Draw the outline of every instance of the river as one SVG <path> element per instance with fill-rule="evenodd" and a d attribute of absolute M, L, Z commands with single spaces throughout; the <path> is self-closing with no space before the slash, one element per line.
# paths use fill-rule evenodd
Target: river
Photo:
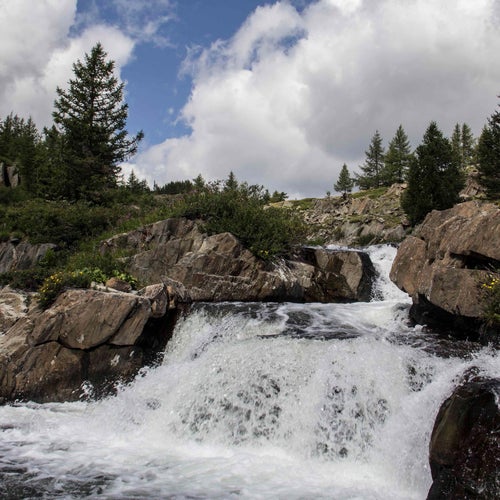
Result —
<path fill-rule="evenodd" d="M 428 444 L 436 412 L 466 369 L 476 365 L 486 376 L 500 373 L 500 357 L 489 348 L 477 348 L 462 356 L 458 347 L 407 323 L 410 299 L 390 282 L 387 276 L 396 250 L 388 245 L 368 249 L 379 274 L 375 299 L 368 303 L 344 304 L 243 303 L 196 304 L 188 316 L 179 322 L 160 366 L 143 370 L 133 383 L 119 388 L 117 395 L 101 400 L 51 404 L 21 403 L 0 407 L 0 498 L 207 499 L 384 499 L 425 499 L 431 480 L 428 459 Z"/>

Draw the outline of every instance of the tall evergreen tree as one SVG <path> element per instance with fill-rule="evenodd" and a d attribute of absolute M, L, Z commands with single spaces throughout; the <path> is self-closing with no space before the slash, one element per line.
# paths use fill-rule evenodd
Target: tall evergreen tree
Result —
<path fill-rule="evenodd" d="M 464 169 L 472 163 L 473 163 L 474 151 L 475 147 L 473 134 L 469 126 L 464 122 L 461 126 L 458 122 L 454 128 L 451 140 L 452 149 L 459 163 L 460 168 Z"/>
<path fill-rule="evenodd" d="M 401 203 L 412 224 L 420 222 L 428 212 L 434 209 L 442 210 L 451 207 L 459 201 L 459 193 L 464 184 L 463 175 L 449 140 L 445 138 L 435 122 L 431 122 L 424 135 L 422 144 L 417 147 L 415 155 L 410 164 L 408 175 L 408 189 L 404 192 Z"/>
<path fill-rule="evenodd" d="M 361 189 L 368 189 L 381 186 L 382 184 L 381 173 L 384 166 L 384 149 L 382 145 L 382 139 L 377 129 L 371 140 L 368 151 L 365 152 L 366 158 L 364 165 L 360 166 L 360 168 L 363 174 L 357 176 L 356 181 Z"/>
<path fill-rule="evenodd" d="M 395 183 L 400 183 L 404 181 L 407 173 L 412 155 L 408 138 L 401 124 L 399 126 L 394 136 L 389 145 L 388 150 L 384 158 L 385 162 L 384 167 L 381 173 L 381 177 L 383 184 L 389 186 Z"/>
<path fill-rule="evenodd" d="M 68 168 L 67 175 L 67 195 L 73 197 L 85 196 L 85 192 L 116 186 L 120 168 L 119 163 L 136 153 L 139 141 L 144 137 L 141 131 L 131 139 L 125 129 L 129 106 L 123 102 L 123 83 L 119 83 L 114 74 L 114 61 L 105 60 L 107 55 L 101 44 L 97 43 L 85 57 L 83 64 L 79 59 L 73 66 L 74 78 L 69 80 L 69 88 L 65 90 L 57 88 L 58 97 L 55 102 L 54 121 L 65 135 L 65 161 Z"/>
<path fill-rule="evenodd" d="M 479 140 L 477 149 L 478 165 L 480 176 L 479 180 L 486 189 L 489 197 L 495 199 L 500 198 L 500 111 L 496 110 L 488 120 L 488 124 L 484 127 Z"/>
<path fill-rule="evenodd" d="M 347 197 L 347 193 L 351 192 L 354 186 L 354 182 L 350 175 L 347 165 L 344 163 L 341 170 L 337 181 L 334 185 L 335 191 L 342 193 L 343 197 Z"/>

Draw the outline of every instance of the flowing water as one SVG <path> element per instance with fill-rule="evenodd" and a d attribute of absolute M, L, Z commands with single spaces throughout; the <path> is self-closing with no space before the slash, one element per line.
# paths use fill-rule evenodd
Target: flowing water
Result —
<path fill-rule="evenodd" d="M 369 249 L 379 274 L 377 299 L 369 303 L 347 304 L 199 304 L 178 324 L 161 366 L 143 371 L 132 384 L 121 388 L 116 396 L 98 401 L 57 404 L 18 404 L 0 407 L 0 498 L 87 498 L 126 499 L 157 498 L 188 499 L 425 499 L 431 480 L 427 457 L 429 437 L 438 408 L 466 369 L 476 365 L 484 374 L 496 375 L 500 368 L 499 356 L 485 347 L 462 357 L 452 349 L 446 356 L 435 354 L 436 338 L 406 323 L 410 299 L 390 283 L 387 276 L 396 249 L 384 246 Z M 440 349 L 446 349 L 446 341 L 440 341 Z"/>

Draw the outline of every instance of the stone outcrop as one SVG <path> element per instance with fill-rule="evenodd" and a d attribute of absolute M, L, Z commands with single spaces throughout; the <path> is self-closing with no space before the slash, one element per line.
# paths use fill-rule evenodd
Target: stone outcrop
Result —
<path fill-rule="evenodd" d="M 446 327 L 449 331 L 473 338 L 477 337 L 481 328 L 484 299 L 481 290 L 481 284 L 488 281 L 496 269 L 500 268 L 500 210 L 496 205 L 471 201 L 456 206 L 447 210 L 430 212 L 418 229 L 401 243 L 391 270 L 391 278 L 397 286 L 409 294 L 413 298 L 412 316 L 417 322 L 440 328 Z"/>
<path fill-rule="evenodd" d="M 128 381 L 144 366 L 153 362 L 155 358 L 164 348 L 171 334 L 181 303 L 189 300 L 182 286 L 178 295 L 175 283 L 150 286 L 136 294 L 84 289 L 68 289 L 61 294 L 50 308 L 44 311 L 26 305 L 25 295 L 6 289 L 0 291 L 2 303 L 0 316 L 3 331 L 0 335 L 0 401 L 31 400 L 42 402 L 76 400 L 88 393 L 86 386 L 92 387 L 94 396 L 104 394 L 112 390 L 117 381 Z"/>
<path fill-rule="evenodd" d="M 0 161 L 0 186 L 11 187 L 17 187 L 20 183 L 20 178 L 18 170 L 16 166 L 12 165 L 7 165 Z"/>
<path fill-rule="evenodd" d="M 433 483 L 428 496 L 428 500 L 467 498 L 468 499 L 500 499 L 500 409 L 498 405 L 500 398 L 500 380 L 474 377 L 470 380 L 464 381 L 442 405 L 436 419 L 430 442 L 429 455 Z"/>
<path fill-rule="evenodd" d="M 48 243 L 38 244 L 34 245 L 26 242 L 20 242 L 16 240 L 12 240 L 0 243 L 0 274 L 3 273 L 16 270 L 21 270 L 34 267 L 38 261 L 44 257 L 48 250 L 57 248 L 55 244 Z"/>
<path fill-rule="evenodd" d="M 406 236 L 406 229 L 409 224 L 400 204 L 400 197 L 406 186 L 405 184 L 394 184 L 379 196 L 374 196 L 373 192 L 359 193 L 354 196 L 325 198 L 313 200 L 312 206 L 301 210 L 302 215 L 310 230 L 309 238 L 321 240 L 326 244 L 351 245 L 364 245 L 387 242 L 399 242 Z M 293 206 L 293 202 L 286 201 L 281 204 Z"/>
<path fill-rule="evenodd" d="M 331 251 L 323 249 L 304 249 L 297 252 L 293 259 L 281 260 L 275 263 L 267 262 L 257 258 L 230 233 L 224 233 L 208 236 L 202 233 L 195 221 L 180 218 L 161 221 L 132 232 L 116 236 L 103 242 L 100 249 L 102 253 L 119 250 L 130 255 L 127 271 L 140 278 L 143 283 L 150 284 L 171 279 L 183 284 L 194 301 L 262 301 L 267 300 L 290 301 L 317 301 L 321 302 L 369 300 L 374 270 L 369 257 L 363 253 L 351 251 Z"/>

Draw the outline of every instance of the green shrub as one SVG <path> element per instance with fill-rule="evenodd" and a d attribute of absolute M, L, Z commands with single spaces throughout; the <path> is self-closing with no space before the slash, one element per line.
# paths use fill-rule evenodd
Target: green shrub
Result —
<path fill-rule="evenodd" d="M 82 270 L 70 272 L 66 271 L 61 271 L 53 274 L 47 277 L 38 291 L 38 301 L 42 308 L 48 308 L 62 291 L 68 288 L 88 288 L 92 282 L 91 275 Z"/>
<path fill-rule="evenodd" d="M 494 275 L 491 275 L 489 280 L 481 286 L 483 292 L 484 302 L 483 314 L 486 321 L 489 325 L 497 324 L 500 325 L 500 276 L 498 273 Z"/>
<path fill-rule="evenodd" d="M 45 278 L 42 284 L 38 290 L 38 301 L 42 308 L 47 308 L 53 303 L 61 292 L 69 288 L 89 288 L 92 283 L 104 283 L 112 276 L 116 277 L 131 284 L 132 288 L 136 288 L 137 282 L 130 274 L 115 270 L 108 274 L 97 268 L 84 268 L 79 270 L 69 271 L 67 270 L 56 272 Z"/>
<path fill-rule="evenodd" d="M 204 221 L 204 228 L 210 235 L 228 231 L 235 236 L 255 255 L 266 260 L 280 254 L 286 253 L 293 245 L 303 241 L 305 234 L 305 225 L 294 212 L 286 209 L 265 206 L 265 193 L 257 186 L 250 186 L 243 184 L 233 189 L 225 189 L 216 183 L 209 186 L 202 191 L 186 197 L 184 203 L 177 208 L 177 215 Z"/>

